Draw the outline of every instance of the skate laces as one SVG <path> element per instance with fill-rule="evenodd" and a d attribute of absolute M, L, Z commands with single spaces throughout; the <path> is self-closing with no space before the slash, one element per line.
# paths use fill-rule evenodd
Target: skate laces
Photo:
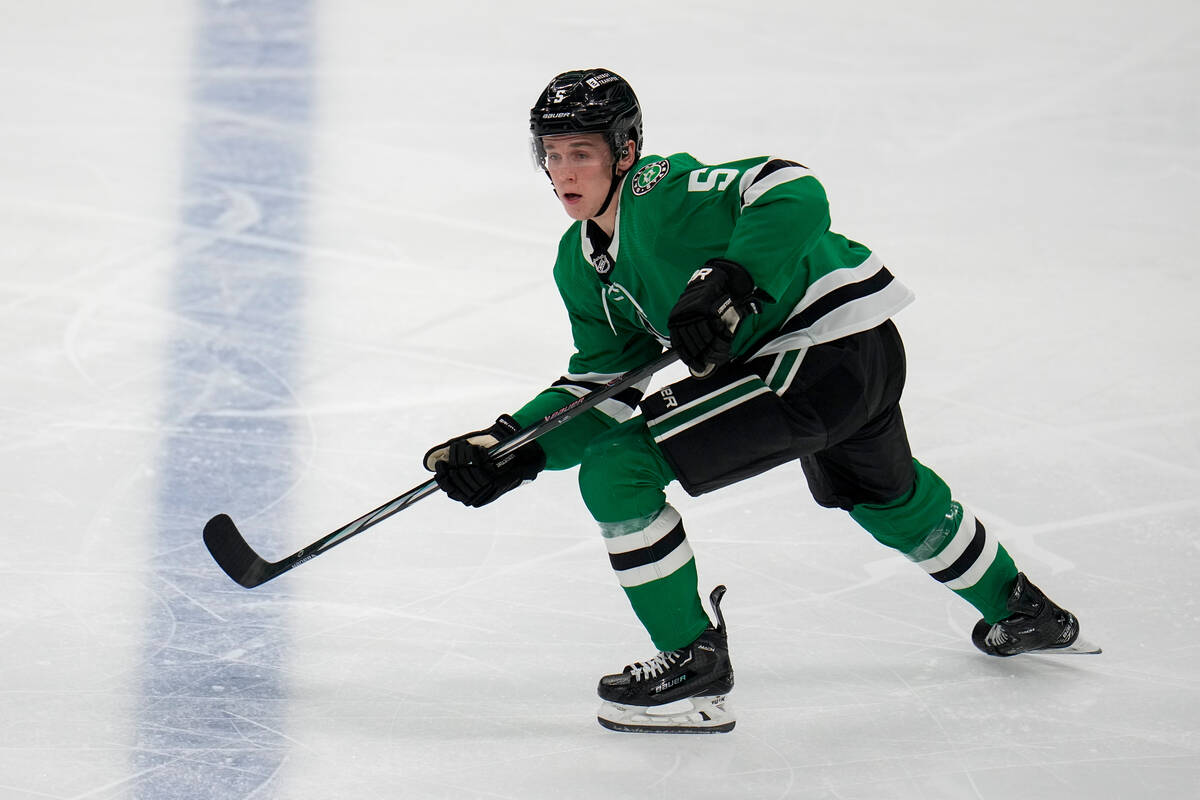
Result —
<path fill-rule="evenodd" d="M 673 667 L 680 657 L 680 651 L 665 651 L 659 653 L 649 660 L 636 662 L 628 667 L 631 673 L 633 680 L 637 681 L 653 678 Z"/>

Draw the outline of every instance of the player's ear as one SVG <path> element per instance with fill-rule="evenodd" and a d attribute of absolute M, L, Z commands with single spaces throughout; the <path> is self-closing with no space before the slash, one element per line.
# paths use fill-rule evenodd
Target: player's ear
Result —
<path fill-rule="evenodd" d="M 637 142 L 631 139 L 626 144 L 624 153 L 617 163 L 617 169 L 622 173 L 629 170 L 636 161 Z"/>

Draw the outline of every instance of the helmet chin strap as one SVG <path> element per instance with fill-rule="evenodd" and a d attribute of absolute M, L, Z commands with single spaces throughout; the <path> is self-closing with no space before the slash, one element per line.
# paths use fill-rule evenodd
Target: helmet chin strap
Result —
<path fill-rule="evenodd" d="M 602 216 L 606 211 L 615 195 L 621 179 L 625 173 L 618 173 L 618 164 L 620 160 L 614 150 L 614 160 L 612 168 L 612 178 L 609 190 L 603 203 L 593 218 Z M 630 147 L 628 141 L 623 148 L 628 154 Z"/>
<path fill-rule="evenodd" d="M 601 217 L 606 212 L 615 194 L 617 188 L 620 182 L 620 175 L 618 174 L 616 165 L 614 162 L 612 173 L 612 178 L 609 190 L 602 205 L 592 218 Z"/>

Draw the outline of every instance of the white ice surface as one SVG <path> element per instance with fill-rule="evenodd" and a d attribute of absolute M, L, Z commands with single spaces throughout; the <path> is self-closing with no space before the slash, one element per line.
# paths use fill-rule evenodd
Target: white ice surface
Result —
<path fill-rule="evenodd" d="M 281 23 L 276 2 L 193 2 L 7 3 L 0 26 L 0 494 L 7 531 L 0 549 L 0 799 L 89 798 L 1182 798 L 1200 795 L 1200 544 L 1200 342 L 1195 234 L 1200 217 L 1200 14 L 1190 2 L 660 2 L 641 5 L 325 2 Z M 794 466 L 697 500 L 669 490 L 686 521 L 704 587 L 726 583 L 739 723 L 727 737 L 638 737 L 607 733 L 594 723 L 596 677 L 653 652 L 617 585 L 570 473 L 553 473 L 480 512 L 433 497 L 263 588 L 243 591 L 216 570 L 199 540 L 205 518 L 228 510 L 265 554 L 280 558 L 426 478 L 417 461 L 428 445 L 515 408 L 562 370 L 571 345 L 548 270 L 565 217 L 525 154 L 526 108 L 556 71 L 608 65 L 633 81 L 646 108 L 647 149 L 716 161 L 769 152 L 804 162 L 824 180 L 837 230 L 872 246 L 919 298 L 899 319 L 911 362 L 904 409 L 914 448 L 999 535 L 1024 571 L 1081 619 L 1103 656 L 988 660 L 967 641 L 975 612 L 837 513 L 815 507 Z M 216 13 L 245 41 L 308 40 L 308 62 L 205 61 L 197 40 Z M 296 107 L 230 113 L 229 96 L 258 80 L 305 87 Z M 263 175 L 239 173 L 215 141 L 263 145 Z"/>

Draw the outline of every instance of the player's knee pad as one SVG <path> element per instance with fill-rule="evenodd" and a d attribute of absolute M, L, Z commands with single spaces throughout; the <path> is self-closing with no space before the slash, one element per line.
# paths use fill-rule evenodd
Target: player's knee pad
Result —
<path fill-rule="evenodd" d="M 935 529 L 946 524 L 947 517 L 952 513 L 952 501 L 950 489 L 937 474 L 913 458 L 915 474 L 912 487 L 908 493 L 890 503 L 856 505 L 850 511 L 851 517 L 883 544 L 906 554 L 916 551 Z"/>
<path fill-rule="evenodd" d="M 594 438 L 585 449 L 579 470 L 579 484 L 582 498 L 595 519 L 603 523 L 629 520 L 656 513 L 665 503 L 664 488 L 675 476 L 640 419 L 633 419 Z"/>

